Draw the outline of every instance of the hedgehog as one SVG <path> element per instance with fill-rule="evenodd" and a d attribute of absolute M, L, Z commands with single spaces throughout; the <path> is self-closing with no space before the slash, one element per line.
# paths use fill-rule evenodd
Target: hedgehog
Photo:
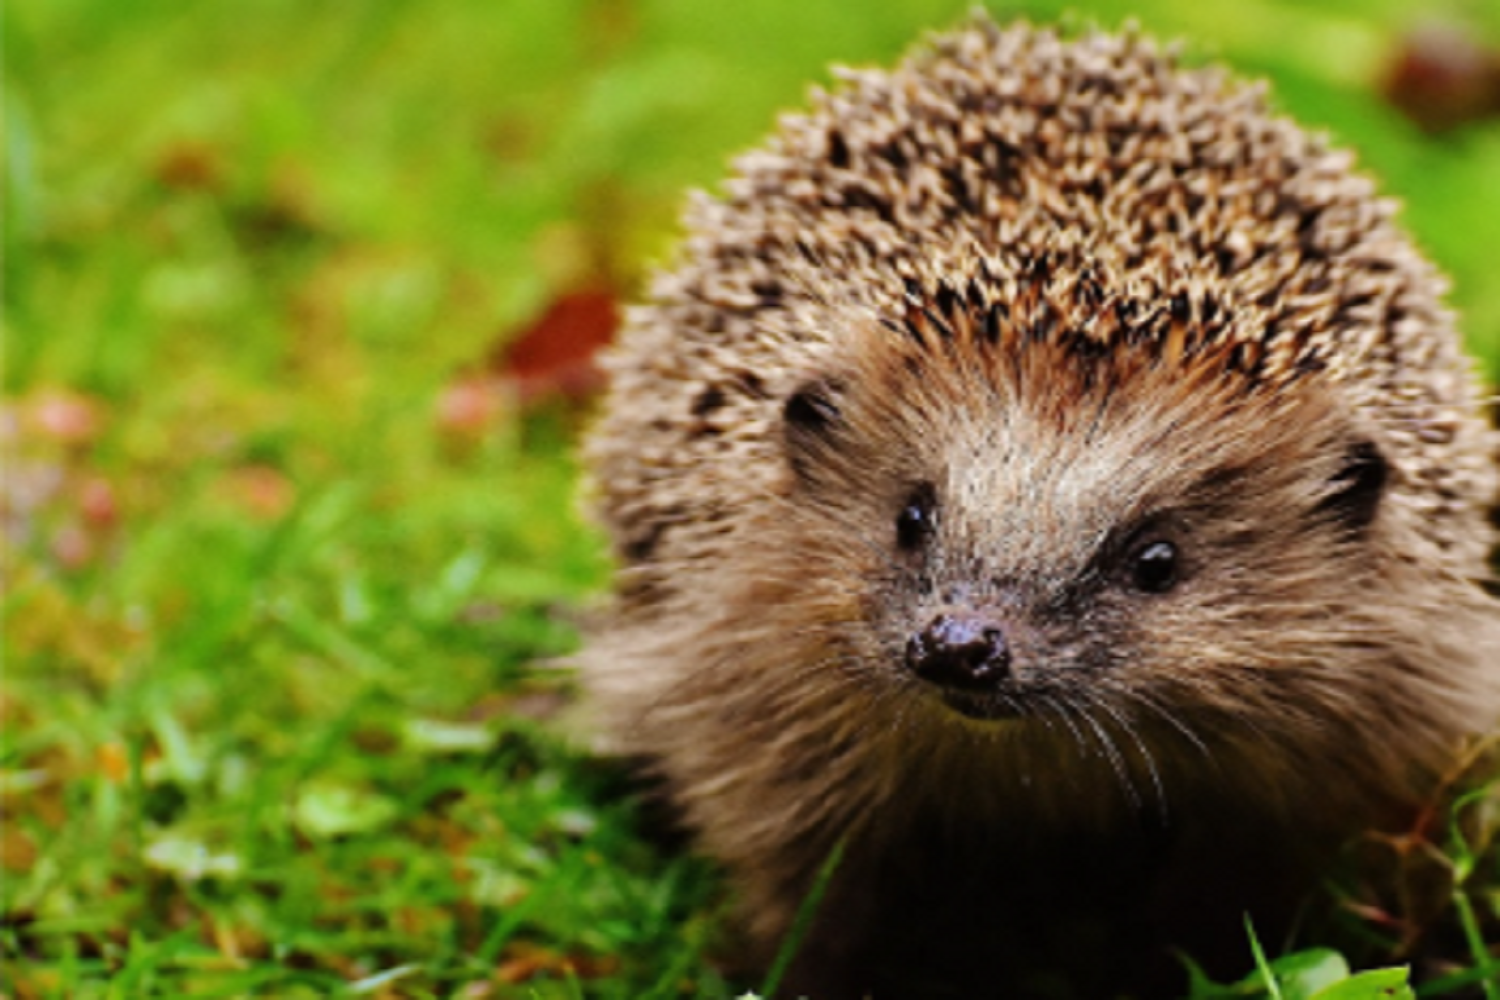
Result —
<path fill-rule="evenodd" d="M 1175 982 L 1174 946 L 1233 971 L 1246 965 L 1245 914 L 1267 940 L 1283 931 L 1335 848 L 1364 829 L 1399 821 L 1427 797 L 1460 744 L 1500 721 L 1500 603 L 1487 593 L 1498 445 L 1442 297 L 1446 287 L 1345 152 L 1269 110 L 1262 87 L 1181 60 L 1137 31 L 1060 33 L 978 16 L 917 46 L 894 70 L 846 70 L 736 165 L 722 193 L 691 198 L 683 243 L 604 360 L 611 386 L 585 444 L 591 510 L 608 532 L 619 573 L 610 605 L 590 631 L 579 663 L 612 750 L 639 759 L 703 851 L 729 871 L 750 963 L 768 963 L 798 925 L 788 989 L 815 997 L 1103 995 Z"/>

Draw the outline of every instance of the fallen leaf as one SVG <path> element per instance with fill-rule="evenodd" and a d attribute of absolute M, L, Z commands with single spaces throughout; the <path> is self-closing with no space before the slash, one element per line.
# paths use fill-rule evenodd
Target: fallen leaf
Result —
<path fill-rule="evenodd" d="M 225 474 L 222 481 L 223 487 L 229 498 L 255 519 L 265 521 L 276 520 L 288 513 L 295 499 L 295 487 L 289 478 L 279 470 L 263 463 L 235 468 Z"/>
<path fill-rule="evenodd" d="M 128 779 L 130 771 L 129 757 L 125 746 L 118 742 L 110 742 L 100 745 L 96 752 L 96 761 L 100 770 L 108 780 L 117 784 L 123 783 Z"/>
<path fill-rule="evenodd" d="M 595 362 L 596 353 L 611 340 L 620 320 L 617 296 L 613 289 L 601 284 L 588 284 L 559 296 L 553 300 L 540 317 L 500 351 L 493 364 L 499 375 L 513 385 L 524 403 L 551 396 L 580 400 L 602 386 L 602 374 Z"/>
<path fill-rule="evenodd" d="M 79 511 L 86 523 L 95 528 L 110 528 L 118 521 L 119 510 L 115 492 L 110 482 L 101 476 L 90 476 L 83 481 L 77 490 L 77 502 Z"/>
<path fill-rule="evenodd" d="M 97 553 L 97 547 L 91 534 L 80 525 L 73 523 L 61 525 L 53 533 L 50 546 L 51 554 L 59 565 L 70 570 L 81 569 L 92 563 Z"/>
<path fill-rule="evenodd" d="M 313 187 L 303 166 L 292 163 L 283 163 L 277 167 L 267 189 L 233 206 L 229 214 L 232 231 L 252 251 L 263 252 L 272 247 L 302 246 L 329 234 L 314 206 Z"/>
<path fill-rule="evenodd" d="M 96 439 L 102 428 L 102 407 L 98 401 L 86 395 L 65 389 L 52 389 L 41 392 L 30 403 L 27 423 L 41 436 L 61 444 L 76 446 L 87 445 Z"/>
<path fill-rule="evenodd" d="M 572 960 L 558 951 L 525 941 L 517 941 L 506 947 L 506 956 L 496 968 L 494 977 L 502 982 L 512 984 L 524 983 L 542 974 L 563 974 L 577 971 Z"/>
<path fill-rule="evenodd" d="M 16 828 L 15 822 L 7 822 L 0 829 L 0 867 L 8 871 L 23 873 L 31 871 L 38 857 L 38 852 L 35 842 L 27 832 Z"/>
<path fill-rule="evenodd" d="M 436 406 L 436 419 L 440 430 L 452 436 L 464 438 L 479 438 L 488 432 L 506 410 L 502 391 L 493 378 L 477 376 L 462 376 L 446 386 L 439 395 Z"/>
<path fill-rule="evenodd" d="M 1442 22 L 1429 22 L 1408 31 L 1382 85 L 1386 99 L 1424 130 L 1438 133 L 1500 113 L 1500 50 L 1483 45 L 1463 26 Z"/>
<path fill-rule="evenodd" d="M 219 151 L 204 143 L 196 142 L 178 142 L 168 147 L 159 157 L 153 170 L 154 177 L 162 186 L 183 190 L 204 190 L 213 191 L 222 188 L 224 177 L 224 160 Z"/>

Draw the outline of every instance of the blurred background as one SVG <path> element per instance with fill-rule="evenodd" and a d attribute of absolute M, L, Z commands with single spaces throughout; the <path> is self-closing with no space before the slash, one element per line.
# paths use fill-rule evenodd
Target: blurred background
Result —
<path fill-rule="evenodd" d="M 6 5 L 4 30 L 3 407 L 0 413 L 4 690 L 0 697 L 0 895 L 5 967 L 20 996 L 90 995 L 104 988 L 321 990 L 352 983 L 375 995 L 495 995 L 556 980 L 628 996 L 706 989 L 717 890 L 705 872 L 643 844 L 611 778 L 552 734 L 567 677 L 533 665 L 571 649 L 575 613 L 601 591 L 608 573 L 597 537 L 574 514 L 571 443 L 597 380 L 588 361 L 654 264 L 668 259 L 685 187 L 710 185 L 835 63 L 888 63 L 922 33 L 960 19 L 970 1 L 477 0 L 301 3 L 290 0 L 20 0 Z M 1500 5 L 1490 0 L 1235 0 L 1029 0 L 988 5 L 996 16 L 1116 27 L 1131 18 L 1157 37 L 1183 40 L 1184 58 L 1270 79 L 1277 107 L 1357 150 L 1420 243 L 1455 280 L 1451 300 L 1488 380 L 1500 383 Z"/>

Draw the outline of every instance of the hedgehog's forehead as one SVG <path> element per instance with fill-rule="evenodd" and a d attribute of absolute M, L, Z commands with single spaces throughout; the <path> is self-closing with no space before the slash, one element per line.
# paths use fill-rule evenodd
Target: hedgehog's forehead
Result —
<path fill-rule="evenodd" d="M 1122 511 L 1183 490 L 1222 467 L 1252 463 L 1287 428 L 1319 421 L 1314 392 L 1278 392 L 1243 366 L 1233 344 L 1217 343 L 1177 348 L 1154 341 L 1122 339 L 1107 349 L 1078 337 L 1013 335 L 990 340 L 976 329 L 949 325 L 946 334 L 927 327 L 920 336 L 880 327 L 862 355 L 850 417 L 884 453 L 904 455 L 916 472 L 947 486 L 968 507 L 1014 498 L 1041 500 L 1054 517 L 1114 519 Z M 1023 503 L 1005 517 L 1023 517 L 1035 504 Z"/>

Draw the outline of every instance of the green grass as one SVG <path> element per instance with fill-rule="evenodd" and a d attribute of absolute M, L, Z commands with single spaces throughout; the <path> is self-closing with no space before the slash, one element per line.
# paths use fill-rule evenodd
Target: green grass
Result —
<path fill-rule="evenodd" d="M 560 737 L 570 680 L 547 662 L 573 647 L 575 618 L 607 583 L 600 541 L 573 513 L 575 412 L 508 408 L 479 428 L 436 416 L 444 391 L 560 294 L 590 279 L 632 290 L 668 248 L 683 187 L 708 184 L 834 61 L 888 61 L 921 29 L 954 21 L 969 0 L 849 6 L 802 0 L 719 6 L 684 0 L 333 3 L 23 0 L 6 8 L 4 279 L 3 691 L 0 695 L 0 982 L 15 997 L 282 996 L 726 996 L 710 955 L 723 930 L 721 892 L 708 866 L 648 844 L 617 773 Z M 1102 2 L 1078 6 L 1107 25 L 1133 14 L 1157 34 L 1191 36 L 1190 53 L 1273 77 L 1281 106 L 1344 137 L 1408 204 L 1408 223 L 1450 274 L 1472 349 L 1500 380 L 1500 282 L 1493 281 L 1493 236 L 1500 228 L 1500 125 L 1426 139 L 1383 105 L 1368 82 L 1409 10 L 1391 0 L 1293 3 Z M 1496 853 L 1482 846 L 1466 863 L 1477 885 L 1498 885 Z M 1494 889 L 1465 896 L 1476 929 L 1494 922 Z M 1471 3 L 1466 16 L 1500 42 L 1500 11 Z M 995 9 L 1049 17 L 1058 5 L 1040 0 Z"/>

